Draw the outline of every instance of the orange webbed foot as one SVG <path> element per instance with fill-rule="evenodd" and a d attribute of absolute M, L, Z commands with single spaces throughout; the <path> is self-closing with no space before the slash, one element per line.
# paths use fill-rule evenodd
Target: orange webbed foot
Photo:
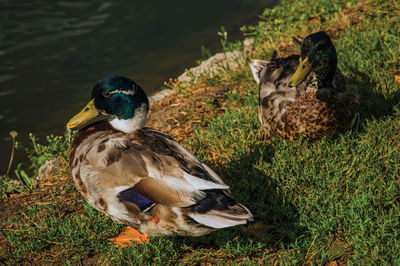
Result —
<path fill-rule="evenodd" d="M 126 226 L 117 237 L 110 239 L 110 241 L 119 246 L 124 247 L 131 245 L 143 244 L 144 242 L 149 243 L 148 235 L 146 234 L 142 234 L 138 231 L 128 226 Z"/>

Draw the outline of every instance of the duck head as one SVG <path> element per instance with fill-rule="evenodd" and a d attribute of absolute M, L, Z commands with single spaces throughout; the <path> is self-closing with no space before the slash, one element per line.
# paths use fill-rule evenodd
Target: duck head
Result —
<path fill-rule="evenodd" d="M 148 99 L 143 89 L 130 79 L 122 76 L 114 75 L 97 82 L 92 91 L 91 100 L 83 109 L 68 122 L 67 128 L 72 129 L 79 128 L 81 127 L 102 119 L 107 120 L 115 128 L 126 133 L 134 132 L 136 130 L 142 128 L 145 124 L 149 107 Z"/>
<path fill-rule="evenodd" d="M 299 64 L 294 74 L 290 78 L 286 84 L 290 87 L 294 87 L 298 85 L 313 71 L 316 75 L 319 83 L 323 85 L 331 82 L 335 74 L 337 63 L 337 56 L 335 48 L 330 38 L 324 31 L 321 31 L 307 36 L 301 44 L 301 55 L 299 60 Z"/>

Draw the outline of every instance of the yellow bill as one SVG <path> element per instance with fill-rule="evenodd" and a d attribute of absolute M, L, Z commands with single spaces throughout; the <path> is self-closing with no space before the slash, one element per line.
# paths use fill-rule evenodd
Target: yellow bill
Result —
<path fill-rule="evenodd" d="M 301 57 L 300 56 L 299 65 L 294 74 L 291 76 L 286 85 L 290 87 L 295 87 L 301 83 L 307 76 L 310 73 L 311 69 L 311 64 L 307 56 L 303 61 Z"/>
<path fill-rule="evenodd" d="M 94 103 L 94 99 L 92 99 L 83 109 L 68 122 L 67 127 L 67 128 L 72 129 L 83 126 L 92 120 L 100 115 L 100 113 L 95 107 Z"/>

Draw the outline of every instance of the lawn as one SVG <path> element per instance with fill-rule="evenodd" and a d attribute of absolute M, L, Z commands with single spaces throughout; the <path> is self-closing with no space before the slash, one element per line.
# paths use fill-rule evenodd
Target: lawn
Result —
<path fill-rule="evenodd" d="M 234 70 L 228 69 L 213 77 L 204 76 L 195 82 L 187 84 L 168 83 L 188 102 L 203 101 L 207 107 L 207 124 L 195 128 L 193 136 L 187 137 L 184 144 L 199 158 L 216 170 L 230 186 L 237 200 L 247 206 L 256 217 L 256 223 L 247 227 L 235 227 L 197 238 L 174 237 L 162 238 L 152 237 L 149 244 L 125 248 L 114 247 L 107 239 L 116 236 L 122 227 L 88 205 L 71 184 L 66 160 L 71 136 L 49 137 L 46 144 L 35 144 L 27 150 L 36 171 L 48 158 L 57 157 L 59 169 L 52 175 L 67 183 L 57 190 L 36 190 L 36 185 L 26 181 L 24 186 L 10 192 L 7 176 L 0 177 L 3 181 L 0 190 L 3 194 L 0 205 L 11 206 L 10 202 L 28 202 L 7 216 L 2 215 L 0 231 L 0 263 L 11 264 L 23 263 L 28 264 L 197 264 L 201 263 L 230 264 L 359 264 L 400 265 L 400 105 L 400 0 L 371 1 L 283 0 L 275 8 L 265 10 L 258 25 L 242 27 L 245 35 L 255 39 L 255 49 L 247 54 L 247 58 L 269 59 L 274 49 L 282 56 L 299 51 L 291 37 L 303 38 L 311 32 L 325 29 L 334 41 L 338 54 L 338 66 L 349 82 L 360 94 L 360 118 L 355 128 L 336 138 L 313 142 L 304 138 L 292 143 L 278 139 L 265 140 L 259 132 L 260 126 L 256 115 L 257 87 L 246 64 Z M 226 86 L 223 101 L 217 105 L 211 100 L 198 99 L 192 92 L 199 88 L 211 89 Z M 242 43 L 222 39 L 223 50 L 242 49 Z M 198 119 L 196 109 L 188 108 L 185 112 L 189 121 Z M 42 191 L 46 196 L 28 198 L 41 193 L 34 191 Z"/>

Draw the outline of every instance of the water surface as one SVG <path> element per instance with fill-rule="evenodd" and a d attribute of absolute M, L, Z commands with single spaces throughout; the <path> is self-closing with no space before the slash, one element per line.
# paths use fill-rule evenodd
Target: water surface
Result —
<path fill-rule="evenodd" d="M 11 0 L 0 0 L 0 174 L 4 172 L 7 166 L 10 147 L 9 130 L 19 131 L 19 139 L 26 140 L 29 132 L 42 137 L 52 133 L 60 134 L 64 132 L 66 122 L 88 101 L 91 89 L 96 81 L 110 74 L 121 74 L 132 78 L 149 93 L 160 88 L 163 82 L 169 78 L 178 76 L 186 68 L 195 65 L 195 60 L 201 57 L 201 46 L 205 45 L 215 52 L 219 47 L 220 37 L 216 34 L 222 25 L 226 26 L 230 38 L 239 38 L 240 34 L 238 30 L 241 25 L 256 24 L 263 9 L 274 5 L 278 0 L 217 0 L 187 1 L 181 0 L 159 1 L 116 1 L 94 0 L 89 1 Z"/>

